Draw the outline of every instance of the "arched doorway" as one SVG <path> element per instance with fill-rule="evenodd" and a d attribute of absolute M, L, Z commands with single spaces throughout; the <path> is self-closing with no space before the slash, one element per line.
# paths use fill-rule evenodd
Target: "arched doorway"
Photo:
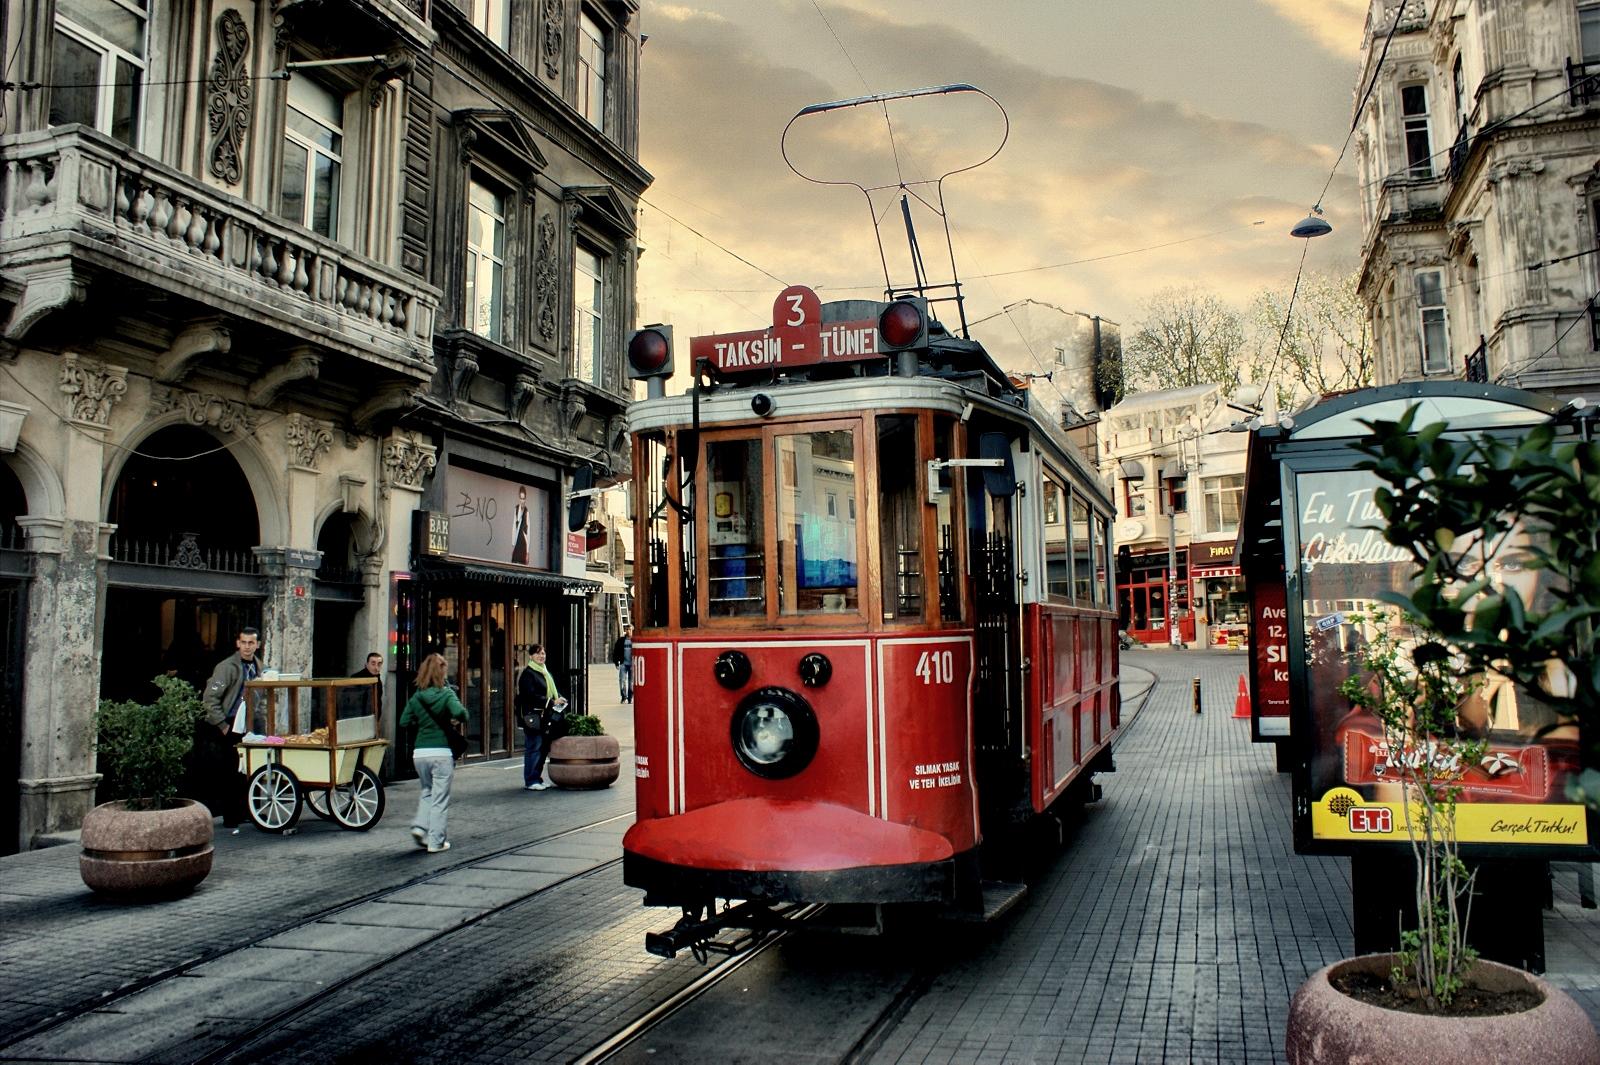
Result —
<path fill-rule="evenodd" d="M 239 627 L 260 624 L 262 595 L 254 547 L 259 544 L 259 520 L 254 496 L 238 462 L 216 436 L 195 427 L 177 426 L 156 431 L 128 459 L 113 488 L 106 520 L 118 527 L 112 538 L 100 692 L 103 698 L 150 698 L 154 691 L 149 678 L 163 672 L 202 687 L 216 663 L 232 651 Z M 263 655 L 270 664 L 271 647 Z"/>
<path fill-rule="evenodd" d="M 17 781 L 20 777 L 23 662 L 30 557 L 23 551 L 25 537 L 17 519 L 28 513 L 28 500 L 21 482 L 11 467 L 0 461 L 0 786 L 0 855 L 16 851 L 19 804 Z"/>
<path fill-rule="evenodd" d="M 371 534 L 366 524 L 358 515 L 336 512 L 327 518 L 319 531 L 317 545 L 321 555 L 313 590 L 315 599 L 313 625 L 312 668 L 316 677 L 336 677 L 350 674 L 362 665 L 370 648 L 355 642 L 358 616 L 365 603 L 365 592 L 360 569 L 361 556 L 370 548 Z"/>

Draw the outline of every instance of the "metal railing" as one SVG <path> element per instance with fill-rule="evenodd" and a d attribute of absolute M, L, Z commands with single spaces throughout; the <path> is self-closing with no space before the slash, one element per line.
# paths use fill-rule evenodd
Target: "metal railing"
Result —
<path fill-rule="evenodd" d="M 1600 62 L 1575 62 L 1569 57 L 1565 63 L 1570 103 L 1575 107 L 1583 107 L 1600 98 Z"/>
<path fill-rule="evenodd" d="M 1464 125 L 1458 132 L 1458 136 L 1449 150 L 1448 174 L 1451 181 L 1458 181 L 1464 171 L 1471 147 L 1471 139 L 1468 135 Z"/>
<path fill-rule="evenodd" d="M 1487 345 L 1486 338 L 1480 335 L 1480 342 L 1475 350 L 1466 355 L 1464 362 L 1464 378 L 1467 382 L 1488 383 L 1487 362 Z"/>
<path fill-rule="evenodd" d="M 259 562 L 250 548 L 221 547 L 201 544 L 196 534 L 185 534 L 177 538 L 153 539 L 128 537 L 119 533 L 111 536 L 110 551 L 113 561 L 131 564 L 234 574 L 259 574 Z"/>

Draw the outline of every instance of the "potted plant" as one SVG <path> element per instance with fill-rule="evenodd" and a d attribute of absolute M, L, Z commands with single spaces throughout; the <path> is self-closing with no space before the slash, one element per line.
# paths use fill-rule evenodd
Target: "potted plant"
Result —
<path fill-rule="evenodd" d="M 1580 1005 L 1554 987 L 1523 970 L 1479 959 L 1467 941 L 1474 876 L 1460 858 L 1456 828 L 1457 801 L 1465 778 L 1482 772 L 1488 743 L 1466 735 L 1458 725 L 1459 712 L 1480 682 L 1467 679 L 1460 654 L 1411 619 L 1392 615 L 1349 619 L 1375 632 L 1362 655 L 1363 670 L 1340 687 L 1354 708 L 1345 725 L 1376 747 L 1380 766 L 1399 803 L 1415 863 L 1416 927 L 1402 930 L 1399 951 L 1348 959 L 1319 970 L 1295 993 L 1287 1027 L 1287 1056 L 1292 1065 L 1359 1060 L 1399 1060 L 1441 1063 L 1516 1057 L 1539 1061 L 1600 1062 L 1600 1042 Z"/>
<path fill-rule="evenodd" d="M 1491 435 L 1450 436 L 1442 423 L 1415 430 L 1415 406 L 1398 422 L 1370 422 L 1364 467 L 1386 484 L 1373 494 L 1390 543 L 1407 549 L 1417 566 L 1412 594 L 1385 593 L 1382 598 L 1401 609 L 1408 639 L 1402 644 L 1395 627 L 1384 625 L 1362 655 L 1365 670 L 1341 687 L 1359 715 L 1375 720 L 1384 769 L 1398 787 L 1415 860 L 1417 925 L 1403 931 L 1400 951 L 1341 961 L 1314 974 L 1295 994 L 1288 1023 L 1287 1056 L 1293 1065 L 1350 1060 L 1462 1061 L 1511 1059 L 1600 1062 L 1600 1040 L 1579 1005 L 1551 985 L 1519 969 L 1477 959 L 1466 941 L 1473 880 L 1458 853 L 1455 828 L 1456 801 L 1466 776 L 1492 770 L 1475 730 L 1482 724 L 1468 708 L 1488 679 L 1508 678 L 1538 687 L 1560 706 L 1547 733 L 1593 714 L 1600 677 L 1594 677 L 1592 617 L 1600 608 L 1600 572 L 1595 563 L 1592 492 L 1600 489 L 1600 453 L 1591 444 L 1560 444 L 1553 427 L 1541 427 L 1515 442 Z M 1500 577 L 1507 550 L 1530 564 L 1571 578 L 1552 596 L 1527 596 Z M 1568 794 L 1583 798 L 1588 778 L 1574 775 Z M 1573 679 L 1548 683 L 1563 672 L 1580 674 L 1594 685 Z"/>
<path fill-rule="evenodd" d="M 98 892 L 123 895 L 169 895 L 190 890 L 210 873 L 213 854 L 212 812 L 196 801 L 176 797 L 186 757 L 192 746 L 202 703 L 194 689 L 180 678 L 161 676 L 153 680 L 161 693 L 154 703 L 102 700 L 95 715 L 98 761 L 104 789 L 123 798 L 100 804 L 85 817 L 81 834 L 80 874 L 87 885 Z"/>
<path fill-rule="evenodd" d="M 547 770 L 550 781 L 559 787 L 571 789 L 595 789 L 608 787 L 618 778 L 620 770 L 620 747 L 616 738 L 606 734 L 599 717 L 574 713 L 565 715 L 565 733 L 551 744 Z"/>

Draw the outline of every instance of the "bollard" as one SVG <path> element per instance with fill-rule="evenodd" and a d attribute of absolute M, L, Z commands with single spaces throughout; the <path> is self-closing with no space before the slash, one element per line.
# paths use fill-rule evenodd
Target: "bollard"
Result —
<path fill-rule="evenodd" d="M 1193 712 L 1197 715 L 1201 713 L 1201 685 L 1200 678 L 1196 677 L 1192 680 L 1193 704 Z"/>

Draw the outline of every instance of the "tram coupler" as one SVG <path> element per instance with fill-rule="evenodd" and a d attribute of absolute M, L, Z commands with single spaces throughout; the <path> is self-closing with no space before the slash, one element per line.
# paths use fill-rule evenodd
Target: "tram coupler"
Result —
<path fill-rule="evenodd" d="M 645 934 L 645 948 L 648 953 L 667 959 L 674 958 L 679 951 L 688 949 L 703 965 L 711 953 L 731 956 L 756 946 L 784 925 L 786 911 L 774 912 L 768 904 L 759 902 L 745 902 L 708 916 L 701 916 L 714 908 L 710 906 L 683 909 L 683 915 L 673 928 L 664 932 Z M 727 929 L 737 929 L 743 933 L 730 940 L 720 941 L 714 938 Z"/>

